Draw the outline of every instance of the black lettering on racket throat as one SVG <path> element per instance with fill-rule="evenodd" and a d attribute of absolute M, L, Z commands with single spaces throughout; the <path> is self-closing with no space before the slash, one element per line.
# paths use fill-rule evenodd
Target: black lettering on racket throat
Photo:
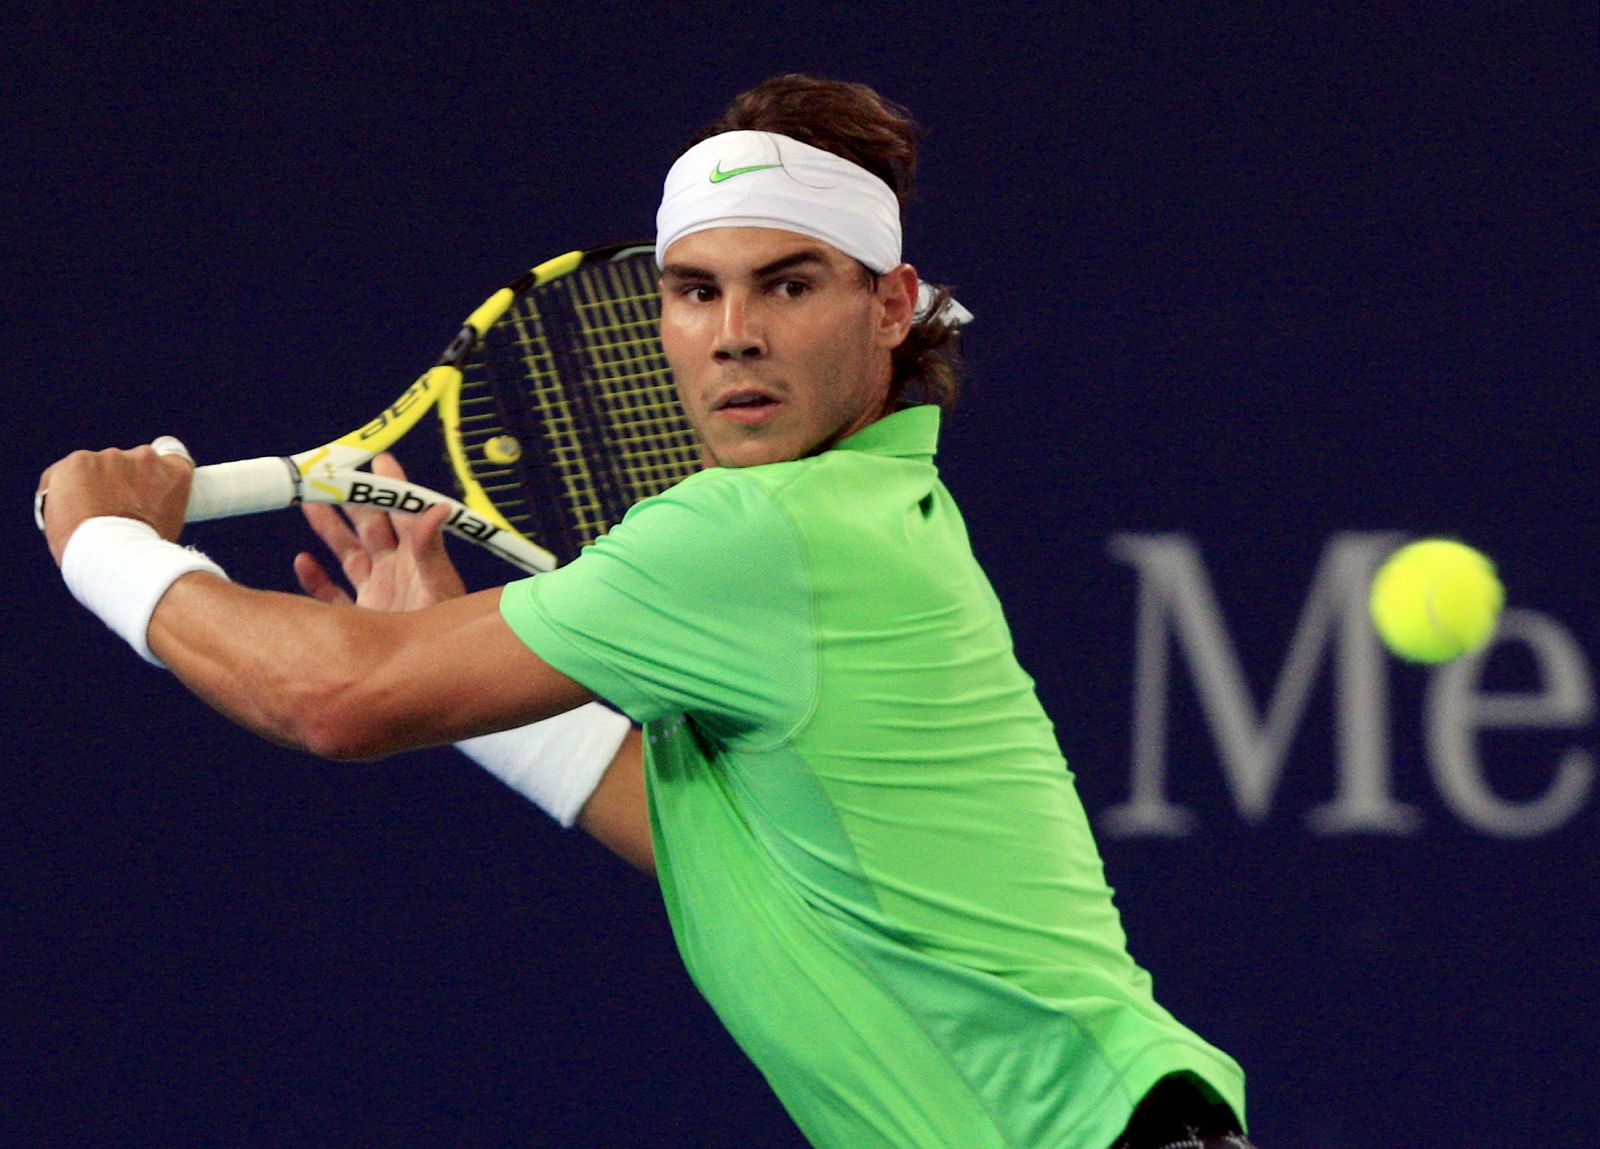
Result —
<path fill-rule="evenodd" d="M 394 422 L 432 401 L 439 389 L 435 384 L 436 378 L 436 369 L 431 369 L 417 378 L 391 405 L 357 432 L 357 439 L 366 440 L 379 436 Z"/>
<path fill-rule="evenodd" d="M 440 500 L 431 501 L 412 491 L 396 491 L 354 480 L 350 484 L 347 502 L 352 505 L 362 505 L 411 514 L 419 514 Z M 500 531 L 499 527 L 461 507 L 446 520 L 446 526 L 479 543 L 485 542 Z"/>

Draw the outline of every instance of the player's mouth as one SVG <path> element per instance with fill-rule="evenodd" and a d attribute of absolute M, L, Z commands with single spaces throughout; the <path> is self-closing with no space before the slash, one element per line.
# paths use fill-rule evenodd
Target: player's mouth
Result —
<path fill-rule="evenodd" d="M 736 422 L 751 424 L 763 421 L 771 416 L 780 405 L 780 401 L 765 392 L 754 390 L 737 390 L 722 396 L 713 406 L 713 412 L 717 415 Z"/>

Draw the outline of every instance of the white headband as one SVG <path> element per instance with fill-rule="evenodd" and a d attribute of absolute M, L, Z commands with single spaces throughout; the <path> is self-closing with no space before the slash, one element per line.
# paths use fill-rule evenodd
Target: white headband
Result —
<path fill-rule="evenodd" d="M 668 172 L 657 217 L 656 260 L 661 266 L 668 246 L 681 237 L 714 227 L 768 227 L 791 231 L 822 240 L 881 274 L 901 263 L 901 228 L 897 197 L 884 181 L 849 160 L 789 137 L 769 132 L 739 130 L 716 135 L 687 150 Z"/>

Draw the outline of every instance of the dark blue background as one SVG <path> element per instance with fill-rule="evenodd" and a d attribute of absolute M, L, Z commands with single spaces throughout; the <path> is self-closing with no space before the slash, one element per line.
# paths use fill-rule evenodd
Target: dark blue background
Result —
<path fill-rule="evenodd" d="M 368 415 L 434 356 L 464 309 L 523 265 L 569 248 L 650 233 L 660 176 L 680 145 L 736 91 L 777 71 L 804 70 L 870 82 L 911 107 L 929 130 L 907 255 L 972 308 L 972 384 L 941 457 L 1095 816 L 1127 797 L 1136 576 L 1106 552 L 1114 532 L 1182 531 L 1200 546 L 1259 705 L 1274 684 L 1323 542 L 1338 531 L 1454 532 L 1497 556 L 1514 604 L 1559 619 L 1594 663 L 1597 636 L 1594 6 L 1235 6 L 1129 5 L 1110 16 L 1039 5 L 589 5 L 582 16 L 523 6 L 86 6 L 14 5 L 5 72 L 5 341 L 16 399 L 6 417 L 7 723 L 12 745 L 0 777 L 0 1143 L 21 1145 L 783 1146 L 801 1141 L 682 975 L 651 885 L 446 751 L 364 766 L 331 766 L 254 741 L 145 668 L 68 600 L 26 513 L 37 470 L 66 450 L 181 433 L 204 460 L 301 449 Z M 1168 1005 L 1246 1065 L 1258 1137 L 1278 1149 L 1575 1144 L 1597 1136 L 1596 801 L 1549 834 L 1505 841 L 1466 827 L 1441 805 L 1418 758 L 1424 672 L 1394 669 L 1395 791 L 1424 814 L 1416 834 L 1317 836 L 1303 813 L 1330 795 L 1330 709 L 1323 686 L 1297 736 L 1270 817 L 1252 825 L 1235 812 L 1195 695 L 1175 670 L 1170 787 L 1201 819 L 1184 839 L 1106 838 L 1105 854 L 1134 945 Z M 289 514 L 194 532 L 237 578 L 283 589 L 305 529 Z M 1567 736 L 1504 738 L 1486 750 L 1506 796 L 1539 794 L 1560 748 L 1595 744 L 1593 720 Z"/>

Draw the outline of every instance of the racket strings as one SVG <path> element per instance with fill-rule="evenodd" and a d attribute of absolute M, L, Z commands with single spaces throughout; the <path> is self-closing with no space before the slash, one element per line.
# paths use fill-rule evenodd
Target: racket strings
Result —
<path fill-rule="evenodd" d="M 522 295 L 490 331 L 464 367 L 459 436 L 473 476 L 513 528 L 540 541 L 565 561 L 620 519 L 633 503 L 663 490 L 699 468 L 699 450 L 677 402 L 659 340 L 659 301 L 652 257 L 646 252 L 614 260 L 589 262 Z"/>

